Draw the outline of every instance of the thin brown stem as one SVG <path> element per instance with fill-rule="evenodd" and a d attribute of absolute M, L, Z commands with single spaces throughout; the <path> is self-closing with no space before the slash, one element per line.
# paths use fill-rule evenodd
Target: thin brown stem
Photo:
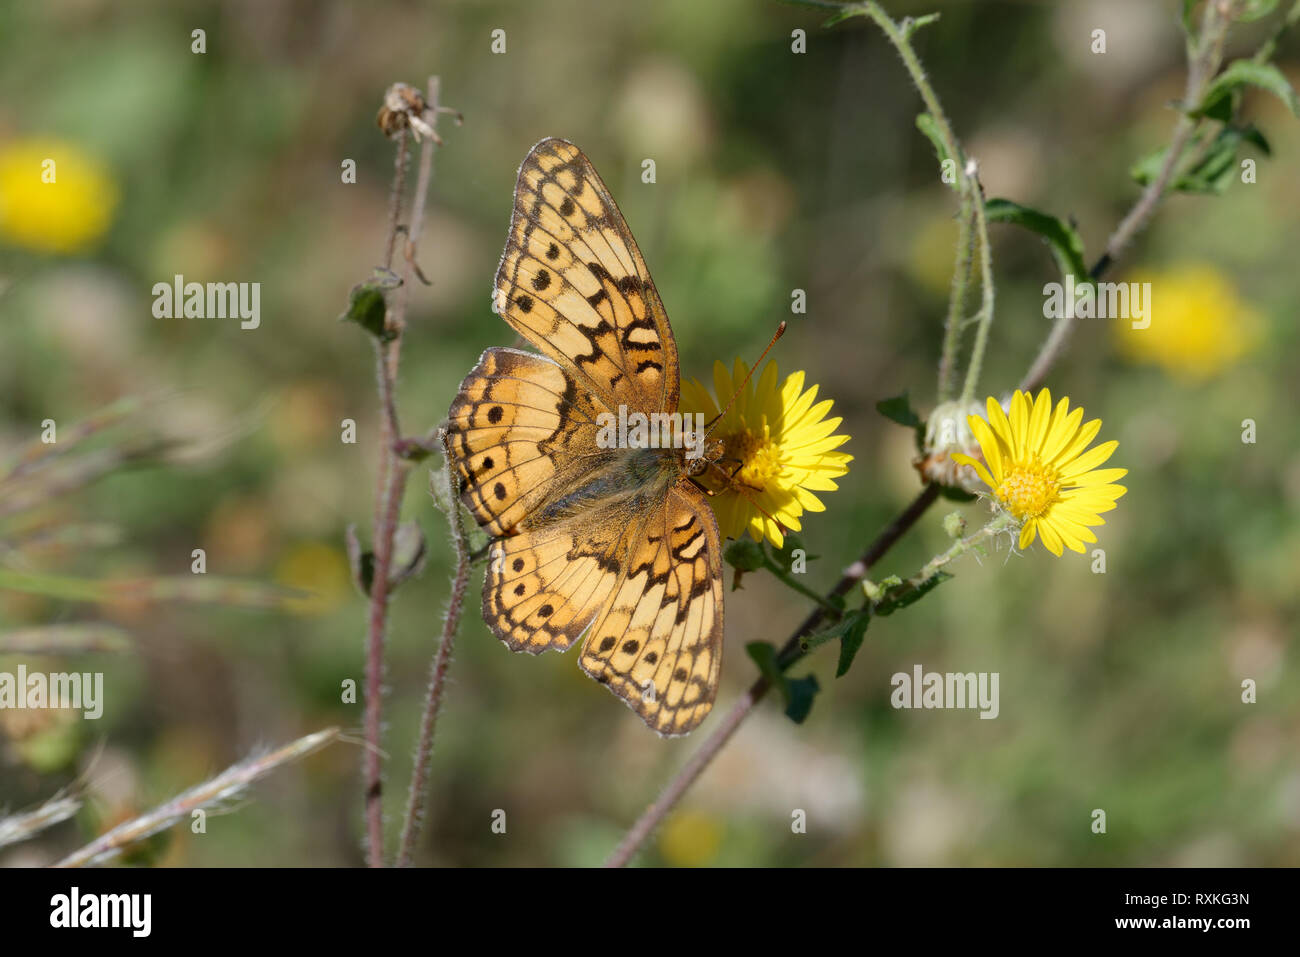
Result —
<path fill-rule="evenodd" d="M 422 716 L 397 859 L 397 867 L 410 866 L 415 844 L 423 821 L 424 805 L 427 800 L 429 764 L 433 748 L 437 720 L 455 640 L 457 636 L 470 574 L 471 564 L 460 505 L 448 453 L 446 471 L 450 496 L 448 516 L 457 563 L 438 650 L 432 663 L 425 707 Z"/>
<path fill-rule="evenodd" d="M 379 491 L 381 510 L 374 537 L 374 572 L 371 584 L 367 639 L 365 734 L 366 744 L 364 764 L 366 784 L 367 856 L 369 867 L 383 866 L 382 774 L 380 743 L 382 732 L 382 704 L 385 646 L 392 548 L 408 468 L 406 463 L 394 460 L 387 463 L 387 481 Z"/>
<path fill-rule="evenodd" d="M 366 744 L 364 762 L 367 863 L 373 867 L 383 866 L 382 704 L 385 648 L 394 538 L 410 466 L 395 450 L 402 437 L 395 394 L 410 283 L 413 276 L 427 193 L 432 180 L 432 153 L 438 139 L 432 135 L 422 145 L 420 169 L 409 227 L 404 230 L 399 219 L 405 185 L 409 135 L 405 128 L 397 134 L 397 149 L 384 268 L 391 269 L 399 233 L 406 232 L 407 238 L 398 287 L 389 298 L 384 338 L 376 340 L 376 375 L 382 414 L 373 535 L 374 569 L 371 583 L 366 646 L 366 699 L 364 725 Z M 425 120 L 432 128 L 440 112 L 436 100 L 438 86 L 436 78 L 430 78 Z"/>
<path fill-rule="evenodd" d="M 405 180 L 409 146 L 409 132 L 403 128 L 397 135 L 397 146 L 395 157 L 394 177 L 390 194 L 387 235 L 383 265 L 384 269 L 391 269 L 398 236 L 400 232 L 400 215 L 402 199 L 405 189 Z"/>

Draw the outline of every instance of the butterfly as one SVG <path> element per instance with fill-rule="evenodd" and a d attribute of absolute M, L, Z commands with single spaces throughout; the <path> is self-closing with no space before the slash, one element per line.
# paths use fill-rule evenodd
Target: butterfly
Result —
<path fill-rule="evenodd" d="M 644 415 L 677 412 L 680 384 L 677 349 L 665 310 L 635 240 L 607 188 L 582 150 L 563 140 L 548 137 L 534 146 L 519 167 L 510 232 L 495 280 L 494 309 L 537 353 L 501 347 L 487 349 L 463 382 L 449 412 L 447 446 L 462 501 L 490 537 L 482 601 L 483 618 L 492 632 L 514 651 L 566 650 L 581 638 L 580 668 L 621 698 L 660 735 L 685 735 L 708 716 L 716 696 L 723 646 L 722 556 L 718 526 L 704 493 L 691 480 L 691 465 L 681 448 L 612 448 L 600 439 L 600 422 L 621 408 Z"/>

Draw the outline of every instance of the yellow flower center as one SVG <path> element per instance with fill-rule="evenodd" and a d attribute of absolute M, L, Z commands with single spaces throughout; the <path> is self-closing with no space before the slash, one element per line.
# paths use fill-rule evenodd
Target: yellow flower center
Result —
<path fill-rule="evenodd" d="M 997 497 L 1017 519 L 1024 520 L 1040 517 L 1057 499 L 1059 485 L 1055 471 L 1035 460 L 1012 464 L 1006 471 L 995 492 Z"/>
<path fill-rule="evenodd" d="M 724 437 L 726 459 L 744 463 L 736 475 L 736 480 L 745 485 L 757 489 L 765 489 L 781 476 L 783 468 L 779 446 L 771 440 L 769 428 L 765 420 L 761 427 L 761 433 L 747 428 Z"/>

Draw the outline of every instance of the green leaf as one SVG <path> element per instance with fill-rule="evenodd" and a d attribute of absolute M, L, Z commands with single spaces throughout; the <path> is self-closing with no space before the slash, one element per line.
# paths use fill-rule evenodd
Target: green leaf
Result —
<path fill-rule="evenodd" d="M 1207 119 L 1215 120 L 1226 124 L 1231 122 L 1234 112 L 1233 96 L 1224 96 L 1201 112 L 1201 116 Z"/>
<path fill-rule="evenodd" d="M 775 686 L 784 685 L 785 677 L 777 664 L 777 653 L 775 647 L 767 642 L 752 642 L 745 644 L 746 651 L 756 664 L 764 677 Z"/>
<path fill-rule="evenodd" d="M 724 549 L 724 559 L 735 568 L 743 572 L 754 571 L 766 566 L 766 558 L 762 545 L 747 537 L 743 537 L 728 544 Z"/>
<path fill-rule="evenodd" d="M 1145 186 L 1150 184 L 1157 177 L 1164 161 L 1166 150 L 1162 149 L 1142 156 L 1132 165 L 1129 172 L 1132 179 L 1140 185 Z"/>
<path fill-rule="evenodd" d="M 905 38 L 910 38 L 918 30 L 939 20 L 941 15 L 937 12 L 913 18 L 909 16 L 905 17 L 900 21 L 899 26 L 900 31 Z"/>
<path fill-rule="evenodd" d="M 1241 59 L 1233 62 L 1214 79 L 1194 115 L 1202 116 L 1207 115 L 1218 105 L 1219 101 L 1245 85 L 1255 86 L 1272 93 L 1280 98 L 1295 116 L 1300 116 L 1300 101 L 1287 79 L 1277 67 L 1271 64 L 1257 63 L 1251 60 Z"/>
<path fill-rule="evenodd" d="M 927 112 L 921 112 L 916 118 L 915 122 L 918 129 L 931 143 L 934 149 L 941 168 L 943 167 L 946 161 L 952 158 L 948 152 L 942 138 L 939 133 L 937 125 L 932 115 Z M 945 184 L 955 191 L 960 185 L 956 182 Z"/>
<path fill-rule="evenodd" d="M 1052 215 L 1019 204 L 1003 198 L 994 198 L 985 203 L 986 218 L 991 222 L 1002 222 L 1017 225 L 1036 233 L 1047 241 L 1062 275 L 1073 274 L 1078 282 L 1088 281 L 1088 271 L 1084 258 L 1084 246 L 1082 238 L 1073 226 Z"/>
<path fill-rule="evenodd" d="M 1268 141 L 1252 123 L 1244 127 L 1223 127 L 1196 164 L 1175 178 L 1170 186 L 1170 190 L 1191 193 L 1222 193 L 1232 180 L 1237 167 L 1236 156 L 1242 143 L 1251 143 L 1267 155 L 1271 152 Z M 1147 185 L 1158 175 L 1167 151 L 1163 150 L 1147 155 L 1130 170 L 1134 178 L 1140 185 Z M 1187 151 L 1199 148 L 1201 140 L 1188 145 Z"/>
<path fill-rule="evenodd" d="M 810 674 L 802 678 L 794 679 L 788 679 L 785 684 L 786 690 L 786 706 L 785 713 L 795 724 L 801 724 L 807 717 L 811 710 L 815 696 L 820 689 L 820 687 L 815 675 Z"/>
<path fill-rule="evenodd" d="M 385 291 L 399 283 L 388 277 L 380 277 L 357 284 L 350 290 L 348 308 L 339 316 L 339 320 L 355 322 L 376 338 L 386 341 L 392 339 L 392 334 L 386 330 L 386 306 Z"/>
<path fill-rule="evenodd" d="M 1236 170 L 1235 158 L 1242 136 L 1236 130 L 1224 129 L 1220 133 L 1202 159 L 1190 170 L 1178 178 L 1177 189 L 1193 193 L 1220 193 L 1224 191 Z"/>
<path fill-rule="evenodd" d="M 1181 18 L 1183 28 L 1188 37 L 1194 39 L 1196 35 L 1193 13 L 1196 6 L 1199 0 L 1182 0 L 1182 11 Z"/>
<path fill-rule="evenodd" d="M 1262 153 L 1267 156 L 1271 155 L 1271 147 L 1267 139 L 1259 129 L 1253 124 L 1247 124 L 1247 126 L 1238 130 L 1241 134 L 1244 142 L 1251 143 L 1261 150 Z"/>
<path fill-rule="evenodd" d="M 953 577 L 949 572 L 940 571 L 920 585 L 905 590 L 900 594 L 887 596 L 873 606 L 872 613 L 879 616 L 887 616 L 918 601 L 944 581 Z"/>
<path fill-rule="evenodd" d="M 788 533 L 783 536 L 784 540 L 782 548 L 774 554 L 773 559 L 776 565 L 783 570 L 791 570 L 794 562 L 794 551 L 803 550 L 803 559 L 807 562 L 815 560 L 821 556 L 809 553 L 806 546 L 798 536 L 792 533 Z"/>
<path fill-rule="evenodd" d="M 857 16 L 866 16 L 866 10 L 861 6 L 847 4 L 822 23 L 822 29 L 828 29 L 842 22 Z M 784 0 L 795 5 L 822 6 L 814 3 L 801 4 L 799 0 Z"/>
<path fill-rule="evenodd" d="M 870 622 L 870 612 L 864 609 L 861 613 L 849 619 L 848 626 L 840 639 L 840 650 L 835 677 L 839 678 L 847 674 L 864 641 L 865 633 Z"/>
<path fill-rule="evenodd" d="M 362 549 L 355 524 L 348 524 L 345 533 L 345 541 L 353 582 L 363 596 L 369 597 L 374 578 L 374 553 Z"/>
<path fill-rule="evenodd" d="M 785 713 L 794 723 L 802 723 L 810 712 L 815 695 L 820 689 L 815 676 L 811 675 L 797 679 L 789 679 L 781 670 L 777 662 L 777 653 L 774 646 L 765 642 L 751 642 L 746 645 L 746 651 L 758 666 L 761 673 L 780 693 L 786 706 Z"/>
<path fill-rule="evenodd" d="M 876 402 L 876 410 L 894 422 L 909 428 L 920 429 L 924 427 L 924 422 L 911 406 L 908 393 L 904 392 L 903 394 Z"/>
<path fill-rule="evenodd" d="M 957 486 L 951 486 L 941 485 L 939 488 L 939 493 L 941 497 L 947 500 L 960 503 L 967 503 L 978 499 L 977 495 Z"/>
<path fill-rule="evenodd" d="M 863 642 L 864 635 L 870 620 L 872 609 L 868 606 L 856 610 L 835 624 L 819 632 L 804 639 L 801 643 L 802 649 L 807 652 L 834 640 L 840 640 L 840 652 L 836 675 L 837 679 L 846 673 Z"/>
<path fill-rule="evenodd" d="M 1238 22 L 1250 22 L 1261 19 L 1271 14 L 1278 7 L 1278 0 L 1246 0 L 1234 19 Z"/>

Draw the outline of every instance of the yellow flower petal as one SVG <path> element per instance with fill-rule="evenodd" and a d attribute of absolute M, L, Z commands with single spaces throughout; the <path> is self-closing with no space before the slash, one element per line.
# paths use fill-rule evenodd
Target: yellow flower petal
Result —
<path fill-rule="evenodd" d="M 988 485 L 992 486 L 1001 481 L 1003 469 L 1003 458 L 999 443 L 990 426 L 982 419 L 972 416 L 969 420 L 972 432 L 984 453 L 992 479 L 981 476 Z"/>
<path fill-rule="evenodd" d="M 1118 446 L 1118 441 L 1113 440 L 1095 447 L 1080 455 L 1072 461 L 1062 467 L 1060 475 L 1063 482 L 1068 480 L 1077 475 L 1081 475 L 1103 464 L 1113 453 Z"/>
<path fill-rule="evenodd" d="M 1012 458 L 1018 459 L 1023 456 L 1028 431 L 1029 415 L 1026 399 L 1024 393 L 1017 391 L 1012 398 L 1009 418 L 1010 428 L 1010 443 Z"/>
<path fill-rule="evenodd" d="M 1127 474 L 1129 470 L 1122 468 L 1110 468 L 1108 469 L 1097 469 L 1072 477 L 1069 484 L 1077 487 L 1113 483 Z"/>
<path fill-rule="evenodd" d="M 1063 408 L 1068 406 L 1068 399 L 1062 399 L 1058 406 L 1058 412 L 1063 414 L 1059 424 L 1050 432 L 1042 451 L 1042 457 L 1045 462 L 1054 462 L 1058 455 L 1075 436 L 1083 416 L 1083 408 L 1076 408 L 1068 413 L 1062 412 Z"/>
<path fill-rule="evenodd" d="M 1086 448 L 1096 436 L 1101 427 L 1101 420 L 1095 419 L 1082 426 L 1071 441 L 1056 455 L 1051 459 L 1046 461 L 1048 465 L 1060 467 L 1070 462 Z"/>
<path fill-rule="evenodd" d="M 1041 448 L 1047 435 L 1047 428 L 1051 413 L 1051 397 L 1050 392 L 1047 388 L 1043 388 L 1033 403 L 1028 424 L 1026 447 L 1033 448 Z"/>
<path fill-rule="evenodd" d="M 986 399 L 987 418 L 970 417 L 971 432 L 980 447 L 986 463 L 959 453 L 952 454 L 953 463 L 972 466 L 981 480 L 990 487 L 995 505 L 1020 523 L 1019 546 L 1023 550 L 1039 537 L 1048 551 L 1060 557 L 1066 548 L 1084 554 L 1086 544 L 1098 541 L 1089 527 L 1103 525 L 1101 514 L 1116 507 L 1116 502 L 1127 490 L 1115 482 L 1127 474 L 1124 468 L 1099 468 L 1115 451 L 1119 443 L 1113 440 L 1088 448 L 1103 426 L 1099 418 L 1082 425 L 1083 409 L 1071 409 L 1067 396 L 1054 403 L 1049 389 L 1042 389 L 1035 398 L 1016 390 L 1006 414 L 993 396 Z"/>
<path fill-rule="evenodd" d="M 991 487 L 998 484 L 980 461 L 962 453 L 952 453 L 951 457 L 953 461 L 960 465 L 967 465 L 973 467 L 980 479 L 987 485 Z"/>

